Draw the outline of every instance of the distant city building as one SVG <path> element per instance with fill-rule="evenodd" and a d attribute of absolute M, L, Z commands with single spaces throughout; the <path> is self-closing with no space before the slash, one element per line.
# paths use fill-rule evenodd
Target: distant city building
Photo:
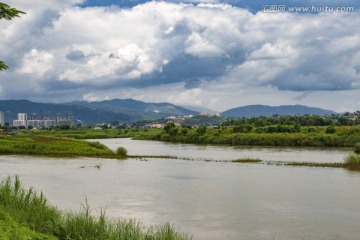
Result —
<path fill-rule="evenodd" d="M 65 118 L 62 118 L 61 113 L 57 113 L 56 115 L 56 119 L 54 120 L 50 119 L 49 114 L 50 113 L 41 114 L 43 118 L 42 120 L 38 120 L 37 117 L 36 113 L 31 113 L 29 119 L 28 119 L 26 113 L 18 113 L 17 118 L 16 120 L 13 120 L 13 126 L 18 127 L 22 126 L 27 127 L 32 126 L 33 128 L 37 128 L 48 127 L 56 125 L 70 125 L 70 127 L 73 123 L 73 116 L 71 113 L 67 113 Z"/>
<path fill-rule="evenodd" d="M 18 113 L 17 116 L 17 120 L 24 120 L 22 121 L 27 120 L 27 114 L 25 113 Z"/>
<path fill-rule="evenodd" d="M 28 120 L 27 122 L 27 126 L 32 126 L 34 128 L 48 127 L 51 126 L 56 125 L 56 121 L 54 120 Z"/>
<path fill-rule="evenodd" d="M 31 113 L 29 118 L 27 119 L 30 120 L 37 120 L 37 114 L 35 113 Z"/>
<path fill-rule="evenodd" d="M 25 113 L 18 113 L 17 116 L 17 120 L 13 120 L 13 126 L 18 127 L 27 127 L 27 114 Z"/>
<path fill-rule="evenodd" d="M 5 122 L 4 117 L 4 112 L 0 111 L 0 125 L 3 126 L 4 126 Z"/>

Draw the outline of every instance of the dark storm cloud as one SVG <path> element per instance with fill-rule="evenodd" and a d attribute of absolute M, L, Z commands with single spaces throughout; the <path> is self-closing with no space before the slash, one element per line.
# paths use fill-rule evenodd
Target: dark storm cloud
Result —
<path fill-rule="evenodd" d="M 85 55 L 83 51 L 77 50 L 71 50 L 66 53 L 66 58 L 72 61 L 75 61 L 85 58 Z"/>
<path fill-rule="evenodd" d="M 187 55 L 184 55 L 175 59 L 165 66 L 164 65 L 163 70 L 160 76 L 161 81 L 166 82 L 172 82 L 172 83 L 186 80 L 191 79 L 213 77 L 218 77 L 224 74 L 226 70 L 226 65 L 227 65 L 226 61 L 222 58 L 199 58 Z"/>
<path fill-rule="evenodd" d="M 202 87 L 202 85 L 204 81 L 203 81 L 199 79 L 189 79 L 185 81 L 185 83 L 184 88 L 187 89 L 191 89 L 198 88 Z"/>

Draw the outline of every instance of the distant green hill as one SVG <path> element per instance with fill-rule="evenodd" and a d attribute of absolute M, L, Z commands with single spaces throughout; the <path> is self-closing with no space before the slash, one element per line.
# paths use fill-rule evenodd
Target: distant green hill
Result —
<path fill-rule="evenodd" d="M 246 117 L 267 116 L 271 116 L 275 114 L 282 115 L 302 115 L 306 114 L 315 115 L 319 115 L 336 114 L 336 112 L 319 108 L 310 107 L 302 105 L 288 105 L 278 106 L 256 105 L 250 105 L 246 106 L 230 109 L 221 113 L 222 116 L 227 117 Z"/>
<path fill-rule="evenodd" d="M 147 118 L 159 118 L 173 116 L 181 116 L 198 114 L 198 112 L 194 111 L 181 107 L 168 103 L 148 103 L 131 99 L 115 99 L 111 100 L 108 100 L 96 102 L 78 101 L 67 103 L 69 105 L 87 107 L 93 109 L 100 110 L 109 111 L 117 113 L 123 113 L 131 116 L 135 116 L 142 119 Z"/>

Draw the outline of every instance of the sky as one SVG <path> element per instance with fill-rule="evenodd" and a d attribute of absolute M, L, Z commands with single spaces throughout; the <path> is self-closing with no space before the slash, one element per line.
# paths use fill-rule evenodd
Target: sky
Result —
<path fill-rule="evenodd" d="M 181 2 L 173 0 L 163 1 L 123 0 L 34 0 L 30 1 L 16 0 L 1 1 L 28 13 L 20 18 L 10 21 L 0 20 L 0 59 L 6 62 L 10 69 L 0 72 L 0 99 L 26 99 L 39 102 L 51 102 L 58 103 L 78 100 L 95 101 L 130 98 L 148 102 L 168 102 L 179 105 L 203 106 L 218 111 L 251 104 L 282 105 L 298 104 L 324 108 L 340 112 L 360 110 L 360 2 L 356 0 L 188 0 Z"/>

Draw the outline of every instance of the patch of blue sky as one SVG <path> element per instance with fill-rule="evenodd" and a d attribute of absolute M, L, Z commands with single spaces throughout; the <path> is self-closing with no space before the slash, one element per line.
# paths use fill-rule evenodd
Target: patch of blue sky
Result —
<path fill-rule="evenodd" d="M 318 10 L 324 9 L 325 12 L 326 7 L 352 7 L 355 11 L 359 12 L 360 6 L 360 1 L 356 0 L 185 0 L 181 1 L 171 0 L 164 0 L 168 2 L 179 3 L 179 2 L 196 4 L 201 3 L 223 3 L 231 5 L 236 7 L 248 9 L 254 13 L 268 9 L 272 6 L 285 6 L 286 9 L 290 7 L 317 7 Z M 109 6 L 114 5 L 118 6 L 122 8 L 130 8 L 143 3 L 147 2 L 147 0 L 87 0 L 79 6 L 83 7 L 102 6 Z"/>

